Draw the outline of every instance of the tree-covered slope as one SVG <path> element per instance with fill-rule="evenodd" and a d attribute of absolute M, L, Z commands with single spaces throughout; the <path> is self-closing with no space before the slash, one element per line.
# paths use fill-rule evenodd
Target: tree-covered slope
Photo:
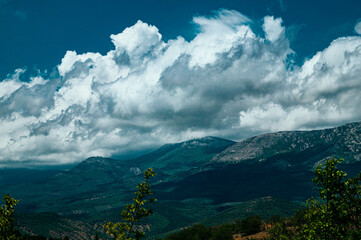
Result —
<path fill-rule="evenodd" d="M 196 172 L 203 168 L 204 164 L 206 164 L 216 155 L 236 143 L 237 142 L 215 137 L 204 137 L 206 138 L 195 139 L 179 143 L 165 145 L 153 152 L 141 156 L 137 158 L 126 161 L 129 166 L 133 166 L 135 168 L 146 169 L 147 167 L 151 167 L 166 175 L 174 176 L 182 172 L 187 172 L 193 168 L 197 168 Z"/>

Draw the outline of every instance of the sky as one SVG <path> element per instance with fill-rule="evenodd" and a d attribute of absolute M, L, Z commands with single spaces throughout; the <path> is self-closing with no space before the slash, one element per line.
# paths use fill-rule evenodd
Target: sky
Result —
<path fill-rule="evenodd" d="M 262 133 L 289 130 L 305 130 L 325 128 L 361 120 L 361 2 L 348 0 L 338 1 L 244 0 L 172 1 L 116 1 L 74 0 L 70 1 L 26 0 L 0 0 L 0 167 L 35 167 L 73 164 L 91 156 L 113 157 L 122 159 L 152 150 L 164 144 L 208 136 L 216 136 L 238 141 Z"/>

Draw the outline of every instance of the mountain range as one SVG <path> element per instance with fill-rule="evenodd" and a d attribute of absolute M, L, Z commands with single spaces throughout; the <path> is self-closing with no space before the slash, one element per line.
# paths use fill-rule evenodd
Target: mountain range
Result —
<path fill-rule="evenodd" d="M 17 224 L 23 232 L 54 237 L 70 236 L 74 239 L 88 239 L 97 232 L 102 233 L 102 225 L 107 221 L 119 221 L 122 207 L 131 201 L 135 187 L 143 178 L 142 172 L 150 166 L 158 174 L 150 184 L 158 201 L 153 206 L 155 214 L 142 223 L 150 229 L 149 236 L 158 237 L 181 228 L 198 222 L 202 222 L 210 225 L 234 220 L 252 214 L 258 214 L 266 218 L 276 214 L 284 216 L 290 215 L 308 198 L 315 195 L 312 181 L 314 168 L 330 157 L 345 158 L 342 168 L 352 175 L 361 172 L 361 121 L 330 129 L 307 131 L 288 131 L 264 134 L 237 142 L 215 137 L 208 137 L 172 144 L 167 144 L 152 152 L 133 159 L 122 161 L 109 158 L 93 157 L 87 159 L 68 171 L 47 171 L 4 169 L 0 171 L 0 193 L 8 193 L 20 201 L 17 207 Z M 15 181 L 16 171 L 27 172 L 27 177 Z"/>

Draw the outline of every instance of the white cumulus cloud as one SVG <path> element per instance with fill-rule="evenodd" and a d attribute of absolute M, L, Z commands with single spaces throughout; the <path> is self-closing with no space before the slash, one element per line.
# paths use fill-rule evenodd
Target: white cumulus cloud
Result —
<path fill-rule="evenodd" d="M 355 25 L 354 29 L 356 33 L 361 34 L 361 21 L 357 21 L 359 22 Z"/>
<path fill-rule="evenodd" d="M 156 26 L 139 21 L 120 33 L 109 36 L 115 48 L 104 54 L 90 52 L 81 54 L 69 50 L 59 62 L 57 77 L 47 78 L 40 76 L 24 81 L 19 80 L 24 71 L 20 69 L 0 82 L 0 163 L 12 163 L 28 161 L 32 164 L 61 164 L 75 162 L 94 155 L 117 156 L 140 150 L 149 149 L 165 143 L 210 135 L 239 140 L 259 133 L 282 130 L 307 129 L 332 126 L 351 121 L 360 120 L 361 92 L 361 37 L 345 37 L 336 39 L 325 49 L 321 50 L 301 66 L 293 65 L 291 60 L 294 53 L 285 34 L 285 28 L 282 24 L 282 19 L 266 15 L 262 27 L 264 33 L 258 34 L 252 28 L 256 23 L 237 11 L 221 10 L 210 16 L 197 16 L 192 19 L 198 30 L 194 39 L 188 41 L 181 37 L 164 41 Z"/>
<path fill-rule="evenodd" d="M 280 18 L 276 18 L 276 19 L 272 16 L 267 16 L 265 17 L 264 18 L 264 22 L 263 26 L 262 26 L 265 33 L 266 39 L 272 42 L 276 41 L 277 40 L 283 36 L 285 31 L 284 27 L 282 27 L 282 19 Z"/>

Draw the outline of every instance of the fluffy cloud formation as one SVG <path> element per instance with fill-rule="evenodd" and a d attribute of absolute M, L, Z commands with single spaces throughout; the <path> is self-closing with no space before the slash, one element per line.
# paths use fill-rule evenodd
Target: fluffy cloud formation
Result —
<path fill-rule="evenodd" d="M 358 22 L 355 26 L 354 29 L 356 33 L 361 34 L 361 20 L 359 21 Z"/>
<path fill-rule="evenodd" d="M 67 51 L 58 68 L 58 77 L 46 78 L 39 76 L 24 82 L 19 79 L 24 70 L 18 70 L 0 83 L 0 164 L 28 161 L 34 164 L 63 164 L 81 160 L 92 155 L 111 156 L 120 155 L 139 150 L 152 148 L 168 142 L 175 142 L 210 135 L 238 140 L 257 134 L 270 131 L 319 128 L 360 120 L 361 91 L 361 37 L 340 38 L 333 41 L 329 47 L 319 52 L 301 66 L 292 65 L 293 52 L 286 37 L 282 19 L 269 16 L 264 17 L 262 28 L 265 33 L 257 33 L 250 27 L 255 25 L 250 19 L 236 11 L 222 10 L 210 17 L 196 17 L 192 20 L 199 28 L 195 38 L 189 42 L 181 37 L 164 42 L 157 28 L 140 21 L 118 34 L 110 35 L 115 48 L 104 55 L 97 53 L 78 54 L 74 51 Z"/>
<path fill-rule="evenodd" d="M 263 29 L 265 33 L 266 39 L 272 42 L 277 41 L 280 37 L 284 36 L 284 32 L 285 30 L 283 26 L 282 28 L 282 19 L 280 18 L 274 19 L 274 17 L 272 16 L 266 16 L 264 19 Z"/>

